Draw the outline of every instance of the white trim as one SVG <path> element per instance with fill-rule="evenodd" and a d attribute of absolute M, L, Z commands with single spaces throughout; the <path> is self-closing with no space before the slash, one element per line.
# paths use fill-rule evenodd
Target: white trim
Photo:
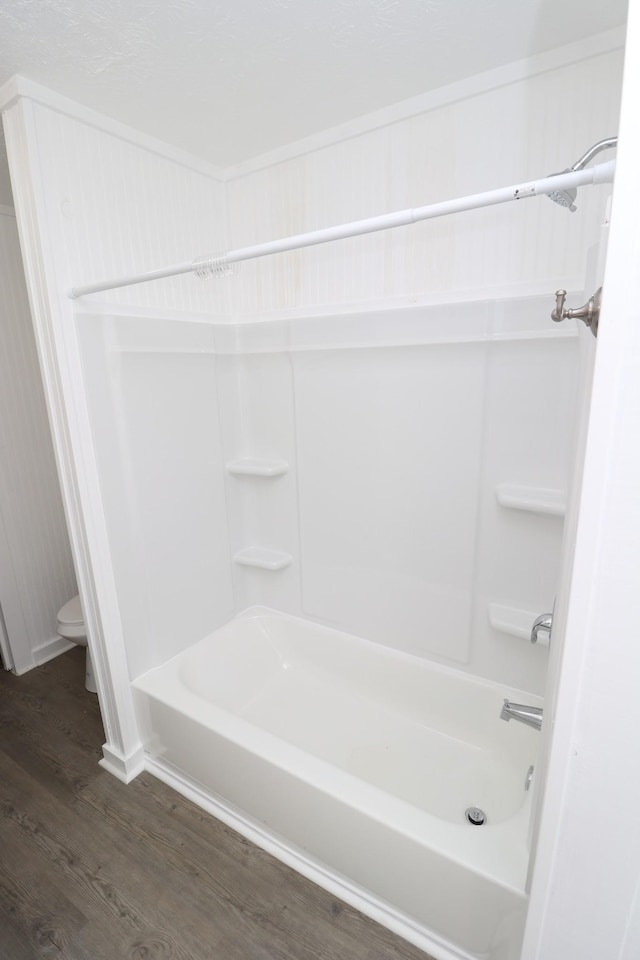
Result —
<path fill-rule="evenodd" d="M 40 666 L 47 662 L 64 653 L 76 646 L 74 643 L 59 636 L 55 636 L 33 649 L 32 654 L 34 662 L 33 666 Z"/>
<path fill-rule="evenodd" d="M 60 113 L 162 157 L 188 169 L 198 172 L 214 180 L 224 181 L 226 177 L 225 171 L 179 148 L 164 142 L 81 104 L 58 93 L 21 75 L 15 75 L 0 88 L 0 112 L 6 110 L 22 98 L 36 102 Z"/>
<path fill-rule="evenodd" d="M 5 623 L 1 603 L 0 606 L 0 658 L 1 662 L 0 666 L 8 671 L 14 670 L 14 662 Z"/>
<path fill-rule="evenodd" d="M 14 207 L 0 204 L 0 215 L 9 216 L 15 218 L 15 211 Z"/>
<path fill-rule="evenodd" d="M 505 65 L 425 93 L 285 145 L 229 167 L 225 172 L 224 179 L 231 181 L 267 168 L 371 132 L 375 130 L 477 95 L 517 82 L 624 47 L 625 27 L 618 27 L 532 57 Z"/>
<path fill-rule="evenodd" d="M 61 286 L 65 280 L 57 274 L 46 222 L 46 198 L 38 167 L 41 158 L 38 150 L 33 101 L 20 97 L 3 115 L 6 133 L 8 160 L 15 188 L 16 211 L 25 275 L 44 390 L 68 528 L 85 618 L 108 748 L 117 757 L 133 756 L 141 746 L 131 696 L 126 655 L 112 568 L 110 550 L 85 397 L 79 351 L 73 323 L 73 309 Z"/>
<path fill-rule="evenodd" d="M 443 940 L 392 906 L 309 855 L 306 851 L 291 844 L 284 838 L 215 795 L 165 761 L 144 754 L 145 770 L 265 851 L 330 893 L 427 953 L 435 960 L 478 960 L 475 956 Z"/>
<path fill-rule="evenodd" d="M 0 582 L 2 586 L 0 593 L 0 604 L 2 613 L 4 638 L 2 646 L 8 646 L 10 656 L 7 660 L 13 672 L 19 675 L 28 671 L 34 666 L 30 635 L 28 630 L 10 548 L 7 536 L 4 516 L 0 510 Z"/>
<path fill-rule="evenodd" d="M 125 784 L 129 783 L 145 770 L 145 757 L 143 748 L 140 747 L 125 756 L 106 744 L 102 746 L 103 754 L 103 758 L 99 761 L 99 765 Z"/>
<path fill-rule="evenodd" d="M 564 613 L 564 647 L 552 741 L 522 956 L 522 960 L 609 958 L 615 960 L 636 959 L 640 924 L 638 885 L 640 846 L 634 824 L 640 799 L 640 770 L 635 737 L 640 724 L 640 701 L 636 692 L 639 663 L 637 636 L 637 600 L 640 578 L 637 561 L 640 527 L 637 493 L 640 464 L 637 448 L 637 412 L 640 407 L 640 345 L 639 326 L 640 278 L 637 268 L 640 246 L 638 162 L 640 155 L 640 134 L 637 122 L 637 92 L 640 81 L 640 2 L 630 3 L 621 109 L 618 172 L 614 189 L 600 323 L 572 570 Z"/>

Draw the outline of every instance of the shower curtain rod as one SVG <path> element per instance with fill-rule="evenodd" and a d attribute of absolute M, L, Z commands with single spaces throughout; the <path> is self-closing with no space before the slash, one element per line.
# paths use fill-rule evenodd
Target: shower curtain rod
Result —
<path fill-rule="evenodd" d="M 159 279 L 195 272 L 201 278 L 226 275 L 233 264 L 274 254 L 365 234 L 478 208 L 541 195 L 546 195 L 584 185 L 612 182 L 615 169 L 615 159 L 589 168 L 546 177 L 536 181 L 506 187 L 486 192 L 352 222 L 229 251 L 223 254 L 177 264 L 144 273 L 71 288 L 68 295 L 74 299 L 90 294 Z"/>

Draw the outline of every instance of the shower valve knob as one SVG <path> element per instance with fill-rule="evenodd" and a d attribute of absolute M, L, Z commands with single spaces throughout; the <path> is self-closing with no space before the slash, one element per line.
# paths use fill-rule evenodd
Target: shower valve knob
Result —
<path fill-rule="evenodd" d="M 559 322 L 565 319 L 564 312 L 564 305 L 567 291 L 563 289 L 558 289 L 555 294 L 556 298 L 556 305 L 551 314 L 551 318 L 556 322 Z"/>
<path fill-rule="evenodd" d="M 555 294 L 556 298 L 556 304 L 554 309 L 551 313 L 551 317 L 556 323 L 566 319 L 581 319 L 596 337 L 597 336 L 598 324 L 601 304 L 602 288 L 601 286 L 584 305 L 578 308 L 569 309 L 565 309 L 566 290 L 562 289 L 557 290 Z"/>

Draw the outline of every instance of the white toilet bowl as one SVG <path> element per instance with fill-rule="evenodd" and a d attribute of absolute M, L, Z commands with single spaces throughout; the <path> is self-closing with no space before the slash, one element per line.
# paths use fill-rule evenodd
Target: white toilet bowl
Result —
<path fill-rule="evenodd" d="M 86 666 L 85 683 L 86 689 L 93 693 L 97 692 L 91 658 L 87 640 L 86 629 L 84 618 L 79 596 L 75 596 L 62 607 L 58 613 L 57 620 L 57 632 L 60 636 L 86 648 Z"/>

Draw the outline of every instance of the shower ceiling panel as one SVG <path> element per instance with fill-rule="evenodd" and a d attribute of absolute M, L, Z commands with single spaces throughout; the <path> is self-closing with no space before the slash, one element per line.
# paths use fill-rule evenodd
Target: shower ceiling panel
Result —
<path fill-rule="evenodd" d="M 482 0 L 286 0 L 137 0 L 111 0 L 106 5 L 87 0 L 5 0 L 0 6 L 0 85 L 17 72 L 138 129 L 224 167 L 448 83 L 578 40 L 624 23 L 627 0 Z"/>

